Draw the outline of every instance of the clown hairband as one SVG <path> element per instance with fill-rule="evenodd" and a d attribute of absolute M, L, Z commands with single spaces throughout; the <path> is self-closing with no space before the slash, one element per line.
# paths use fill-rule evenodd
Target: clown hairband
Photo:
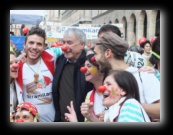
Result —
<path fill-rule="evenodd" d="M 151 53 L 159 59 L 160 59 L 160 55 L 159 55 L 155 52 L 151 50 L 150 51 Z"/>

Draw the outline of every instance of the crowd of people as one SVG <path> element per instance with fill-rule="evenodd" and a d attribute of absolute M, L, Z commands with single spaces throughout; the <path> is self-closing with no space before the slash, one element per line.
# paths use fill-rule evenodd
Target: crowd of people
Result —
<path fill-rule="evenodd" d="M 98 38 L 93 43 L 92 47 L 86 49 L 86 35 L 81 29 L 75 28 L 70 28 L 65 31 L 62 40 L 63 46 L 48 48 L 45 43 L 46 37 L 46 31 L 37 26 L 31 28 L 25 36 L 24 49 L 19 55 L 15 46 L 12 48 L 11 40 L 10 45 L 10 122 L 159 122 L 160 120 L 160 38 L 158 35 L 154 41 L 145 40 L 136 48 L 136 46 L 130 47 L 128 43 L 121 36 L 121 32 L 119 28 L 113 25 L 108 24 L 101 27 L 98 33 Z M 150 64 L 146 65 L 146 58 Z"/>

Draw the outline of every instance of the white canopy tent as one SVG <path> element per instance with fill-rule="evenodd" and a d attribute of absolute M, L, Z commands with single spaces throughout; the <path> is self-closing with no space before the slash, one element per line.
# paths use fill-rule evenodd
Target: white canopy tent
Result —
<path fill-rule="evenodd" d="M 10 24 L 18 24 L 33 25 L 39 25 L 40 23 L 41 22 L 42 22 L 47 14 L 46 10 L 10 10 Z"/>

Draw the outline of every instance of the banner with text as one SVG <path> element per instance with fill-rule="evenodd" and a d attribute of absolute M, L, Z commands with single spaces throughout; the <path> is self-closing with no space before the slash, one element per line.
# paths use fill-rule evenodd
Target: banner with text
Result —
<path fill-rule="evenodd" d="M 65 26 L 61 26 L 61 29 L 60 27 L 62 35 L 68 28 L 78 28 L 82 30 L 83 30 L 83 31 L 86 35 L 87 39 L 96 39 L 98 34 L 98 32 L 100 28 L 101 27 L 75 27 Z"/>

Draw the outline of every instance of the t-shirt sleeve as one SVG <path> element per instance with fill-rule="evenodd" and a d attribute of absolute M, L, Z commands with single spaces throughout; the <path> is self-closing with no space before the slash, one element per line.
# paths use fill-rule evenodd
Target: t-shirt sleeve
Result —
<path fill-rule="evenodd" d="M 139 104 L 127 101 L 123 104 L 123 105 L 120 111 L 120 113 L 118 117 L 118 122 L 144 122 L 144 119 L 142 114 L 141 111 Z"/>
<path fill-rule="evenodd" d="M 48 48 L 53 51 L 56 57 L 57 58 L 63 54 L 65 53 L 61 50 L 61 47 L 56 47 L 58 48 Z"/>

